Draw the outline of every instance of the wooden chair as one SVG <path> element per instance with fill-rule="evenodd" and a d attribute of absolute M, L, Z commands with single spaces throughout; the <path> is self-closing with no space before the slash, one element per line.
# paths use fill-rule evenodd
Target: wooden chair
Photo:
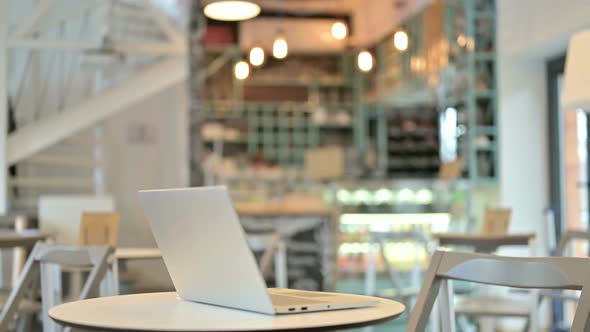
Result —
<path fill-rule="evenodd" d="M 526 258 L 506 257 L 482 254 L 437 251 L 433 256 L 426 274 L 423 286 L 418 297 L 417 302 L 410 316 L 407 331 L 412 332 L 425 331 L 429 316 L 434 306 L 438 295 L 438 311 L 443 318 L 441 322 L 443 332 L 455 331 L 455 317 L 452 299 L 453 292 L 450 281 L 458 280 L 483 284 L 529 289 L 561 289 L 582 290 L 582 294 L 576 311 L 571 330 L 577 332 L 590 331 L 590 292 L 585 289 L 590 288 L 590 258 L 558 257 Z"/>
<path fill-rule="evenodd" d="M 61 281 L 59 271 L 55 271 L 55 267 L 64 268 L 74 268 L 90 270 L 78 299 L 86 299 L 97 293 L 101 281 L 107 269 L 107 258 L 114 250 L 109 246 L 77 247 L 69 247 L 45 244 L 39 242 L 34 247 L 19 278 L 18 283 L 12 290 L 0 315 L 0 331 L 7 331 L 18 311 L 20 305 L 27 295 L 33 293 L 37 285 L 38 276 L 41 275 L 41 283 L 43 322 L 43 332 L 59 331 L 60 327 L 49 318 L 47 314 L 48 310 L 61 302 L 61 294 L 55 290 L 61 290 Z"/>
<path fill-rule="evenodd" d="M 120 215 L 115 212 L 83 212 L 80 224 L 80 232 L 78 244 L 81 246 L 100 246 L 107 245 L 116 248 L 118 241 L 118 234 L 120 219 Z M 110 256 L 109 261 L 110 267 L 107 272 L 107 276 L 101 286 L 101 295 L 118 295 L 119 273 L 118 262 Z M 74 292 L 74 296 L 78 295 L 76 291 L 81 289 L 81 274 L 75 271 L 71 271 L 72 275 L 71 287 Z"/>
<path fill-rule="evenodd" d="M 484 212 L 484 217 L 483 224 L 481 229 L 481 233 L 485 235 L 503 235 L 508 234 L 508 228 L 509 228 L 512 210 L 508 208 L 486 208 Z"/>
<path fill-rule="evenodd" d="M 80 234 L 79 243 L 81 246 L 104 245 L 109 245 L 113 247 L 117 246 L 120 217 L 118 213 L 106 212 L 87 212 L 83 213 L 80 228 Z"/>

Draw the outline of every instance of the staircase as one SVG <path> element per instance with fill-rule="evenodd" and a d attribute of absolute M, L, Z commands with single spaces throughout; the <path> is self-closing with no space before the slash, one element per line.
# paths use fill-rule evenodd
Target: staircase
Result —
<path fill-rule="evenodd" d="M 100 156 L 97 152 L 100 148 L 100 140 L 94 140 L 91 129 L 81 134 L 77 134 L 23 160 L 16 164 L 16 173 L 11 175 L 8 182 L 11 199 L 11 209 L 28 214 L 35 214 L 39 196 L 44 195 L 64 195 L 101 193 L 104 187 L 101 175 L 102 166 Z"/>
<path fill-rule="evenodd" d="M 72 1 L 42 0 L 9 0 L 11 9 L 9 29 L 8 72 L 10 120 L 6 154 L 9 165 L 8 192 L 10 211 L 35 215 L 39 197 L 45 195 L 96 194 L 105 193 L 103 166 L 101 122 L 139 101 L 186 78 L 184 38 L 172 19 L 150 1 L 124 0 L 107 1 L 99 0 Z"/>

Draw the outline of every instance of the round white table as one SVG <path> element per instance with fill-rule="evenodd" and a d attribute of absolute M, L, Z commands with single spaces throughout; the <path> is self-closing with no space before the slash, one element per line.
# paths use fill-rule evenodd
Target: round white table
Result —
<path fill-rule="evenodd" d="M 373 307 L 343 310 L 282 315 L 274 316 L 215 306 L 181 300 L 175 292 L 165 292 L 105 297 L 67 303 L 49 309 L 49 316 L 59 324 L 78 328 L 114 331 L 254 331 L 316 330 L 350 328 L 372 325 L 393 319 L 401 315 L 405 309 L 403 304 L 388 299 L 379 299 L 379 304 Z"/>

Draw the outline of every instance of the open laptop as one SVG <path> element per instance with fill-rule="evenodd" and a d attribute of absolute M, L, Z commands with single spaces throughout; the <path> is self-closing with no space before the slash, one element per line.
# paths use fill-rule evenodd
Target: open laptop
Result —
<path fill-rule="evenodd" d="M 196 188 L 139 191 L 140 202 L 150 223 L 152 231 L 177 292 L 181 298 L 192 301 L 269 314 L 283 314 L 355 308 L 377 305 L 378 301 L 373 298 L 357 295 L 352 295 L 282 289 L 268 289 L 259 271 L 254 257 L 248 246 L 246 237 L 227 191 L 224 187 L 204 187 Z"/>

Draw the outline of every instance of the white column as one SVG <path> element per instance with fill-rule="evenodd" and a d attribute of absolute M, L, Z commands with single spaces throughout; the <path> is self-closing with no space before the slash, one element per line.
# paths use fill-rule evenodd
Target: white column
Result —
<path fill-rule="evenodd" d="M 7 174 L 6 151 L 7 129 L 8 102 L 7 97 L 8 82 L 7 81 L 7 42 L 8 22 L 9 18 L 8 11 L 8 0 L 0 0 L 0 215 L 6 214 L 7 210 Z"/>

